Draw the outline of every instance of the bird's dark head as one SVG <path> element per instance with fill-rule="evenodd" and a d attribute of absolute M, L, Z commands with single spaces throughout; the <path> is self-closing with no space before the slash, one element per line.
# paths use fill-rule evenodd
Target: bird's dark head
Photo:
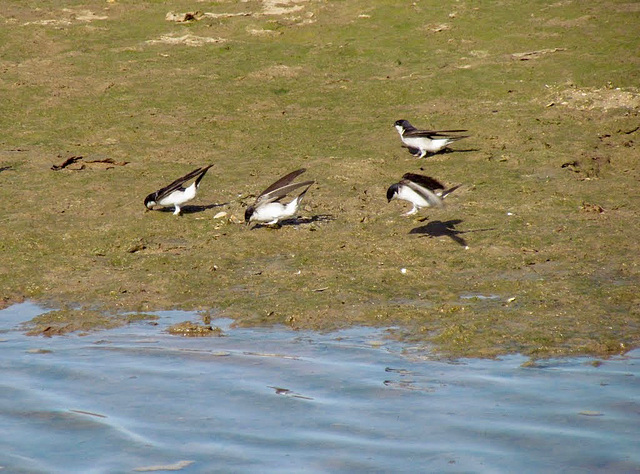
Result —
<path fill-rule="evenodd" d="M 149 209 L 152 209 L 156 204 L 155 198 L 156 199 L 155 193 L 152 193 L 145 198 L 144 202 L 145 206 Z"/>
<path fill-rule="evenodd" d="M 396 198 L 398 193 L 399 185 L 398 183 L 395 183 L 388 188 L 387 192 L 387 196 L 388 202 L 389 202 L 395 198 Z"/>
<path fill-rule="evenodd" d="M 249 224 L 253 215 L 255 211 L 255 207 L 253 206 L 248 206 L 246 210 L 245 211 L 245 216 L 244 216 L 246 225 L 247 224 Z"/>
<path fill-rule="evenodd" d="M 415 130 L 415 127 L 412 126 L 409 121 L 403 119 L 401 120 L 397 120 L 394 124 L 395 127 L 397 131 L 401 134 L 405 132 Z"/>

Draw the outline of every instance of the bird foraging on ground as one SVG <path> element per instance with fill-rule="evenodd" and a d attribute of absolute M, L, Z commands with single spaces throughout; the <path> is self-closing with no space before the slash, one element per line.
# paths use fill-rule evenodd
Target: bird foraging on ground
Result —
<path fill-rule="evenodd" d="M 258 196 L 253 204 L 247 207 L 245 214 L 245 221 L 247 225 L 253 222 L 269 225 L 277 224 L 281 221 L 294 216 L 296 214 L 301 201 L 310 187 L 315 181 L 311 180 L 298 183 L 292 181 L 307 170 L 303 168 L 292 172 L 279 179 L 267 188 Z M 302 187 L 306 187 L 296 198 L 286 204 L 282 204 L 280 200 L 293 191 Z"/>
<path fill-rule="evenodd" d="M 149 209 L 153 209 L 157 205 L 166 207 L 175 206 L 174 215 L 180 215 L 181 211 L 181 206 L 187 202 L 195 198 L 199 186 L 202 179 L 213 164 L 204 167 L 198 168 L 180 178 L 163 188 L 147 196 L 144 201 L 145 206 Z M 183 186 L 192 179 L 196 179 L 193 183 L 187 187 Z"/>
<path fill-rule="evenodd" d="M 421 208 L 428 207 L 444 207 L 443 199 L 455 190 L 461 186 L 459 185 L 445 190 L 445 186 L 437 180 L 431 177 L 412 173 L 406 173 L 400 181 L 391 185 L 387 191 L 388 203 L 395 199 L 405 200 L 413 205 L 412 209 L 403 215 L 409 216 L 417 213 Z"/>
<path fill-rule="evenodd" d="M 466 132 L 468 130 L 421 130 L 417 129 L 406 120 L 397 120 L 394 125 L 399 134 L 403 144 L 413 155 L 421 158 L 425 157 L 427 153 L 431 154 L 439 152 L 455 141 L 468 137 L 468 135 L 451 135 L 449 134 Z"/>

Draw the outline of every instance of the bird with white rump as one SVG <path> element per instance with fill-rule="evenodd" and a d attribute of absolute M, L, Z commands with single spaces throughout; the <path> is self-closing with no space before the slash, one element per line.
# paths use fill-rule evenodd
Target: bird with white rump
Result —
<path fill-rule="evenodd" d="M 253 222 L 269 225 L 275 225 L 284 220 L 295 216 L 301 201 L 308 190 L 316 182 L 312 180 L 296 183 L 292 183 L 296 178 L 307 170 L 303 168 L 286 175 L 279 179 L 267 188 L 258 196 L 253 204 L 247 207 L 245 214 L 245 223 L 248 225 Z M 287 204 L 280 203 L 280 200 L 287 196 L 291 192 L 302 187 L 306 187 L 299 195 Z"/>
<path fill-rule="evenodd" d="M 167 207 L 174 206 L 174 215 L 180 215 L 182 205 L 195 198 L 198 189 L 201 181 L 207 172 L 214 164 L 211 164 L 205 167 L 198 168 L 176 180 L 165 187 L 147 196 L 144 201 L 146 207 L 151 210 L 157 205 Z M 192 179 L 195 179 L 193 183 L 187 187 L 183 186 Z"/>
<path fill-rule="evenodd" d="M 420 130 L 411 125 L 410 121 L 404 120 L 397 120 L 394 125 L 399 134 L 404 147 L 408 148 L 410 153 L 418 158 L 422 158 L 428 154 L 433 154 L 442 150 L 455 141 L 468 137 L 468 135 L 452 135 L 450 134 L 466 132 L 467 130 L 460 129 L 456 130 Z"/>
<path fill-rule="evenodd" d="M 409 216 L 418 212 L 421 208 L 430 207 L 436 207 L 440 208 L 444 206 L 443 199 L 462 185 L 458 185 L 445 190 L 445 186 L 437 180 L 431 177 L 413 173 L 405 173 L 402 180 L 397 183 L 392 184 L 387 191 L 388 203 L 395 199 L 403 200 L 412 204 L 412 209 L 403 215 Z"/>

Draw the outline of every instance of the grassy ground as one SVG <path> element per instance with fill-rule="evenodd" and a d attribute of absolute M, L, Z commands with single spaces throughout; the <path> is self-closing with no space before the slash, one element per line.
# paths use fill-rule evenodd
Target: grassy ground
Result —
<path fill-rule="evenodd" d="M 5 304 L 27 298 L 57 307 L 75 306 L 77 315 L 119 311 L 145 312 L 171 308 L 217 311 L 244 324 L 285 324 L 295 328 L 333 329 L 355 324 L 395 326 L 394 336 L 433 345 L 442 355 L 488 357 L 516 351 L 533 356 L 621 353 L 640 345 L 638 140 L 640 120 L 639 4 L 619 1 L 502 2 L 288 1 L 143 2 L 135 1 L 0 1 L 0 170 L 1 196 L 0 287 Z M 309 168 L 303 178 L 318 180 L 308 193 L 299 224 L 250 230 L 238 223 L 250 198 L 280 176 L 299 167 Z M 408 171 L 431 175 L 449 185 L 463 183 L 444 209 L 420 213 L 417 219 L 403 217 L 404 204 L 386 202 L 385 189 Z M 419 161 L 402 148 L 392 122 L 404 118 L 421 128 L 466 128 L 473 136 L 455 144 L 452 151 Z M 181 218 L 166 212 L 144 212 L 143 198 L 186 172 L 214 162 L 193 204 Z M 197 10 L 210 14 L 188 24 L 165 20 L 166 13 Z M 72 156 L 84 157 L 72 167 L 55 172 L 50 168 Z M 228 217 L 212 219 L 222 210 Z"/>

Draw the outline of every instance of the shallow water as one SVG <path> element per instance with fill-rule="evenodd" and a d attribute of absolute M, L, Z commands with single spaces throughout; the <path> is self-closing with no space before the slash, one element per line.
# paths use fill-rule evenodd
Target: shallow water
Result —
<path fill-rule="evenodd" d="M 163 332 L 170 324 L 197 317 L 189 312 L 158 312 L 158 325 L 141 322 L 122 328 L 82 336 L 26 337 L 17 326 L 43 312 L 38 306 L 26 302 L 0 311 L 0 468 L 7 472 L 126 472 L 171 468 L 186 472 L 534 472 L 638 472 L 640 468 L 640 350 L 596 366 L 587 358 L 547 361 L 539 367 L 520 367 L 526 359 L 515 355 L 498 360 L 465 360 L 454 363 L 431 360 L 411 347 L 384 339 L 384 331 L 361 328 L 327 334 L 271 329 L 231 329 L 229 320 L 212 321 L 223 329 L 227 337 L 185 338 Z"/>

